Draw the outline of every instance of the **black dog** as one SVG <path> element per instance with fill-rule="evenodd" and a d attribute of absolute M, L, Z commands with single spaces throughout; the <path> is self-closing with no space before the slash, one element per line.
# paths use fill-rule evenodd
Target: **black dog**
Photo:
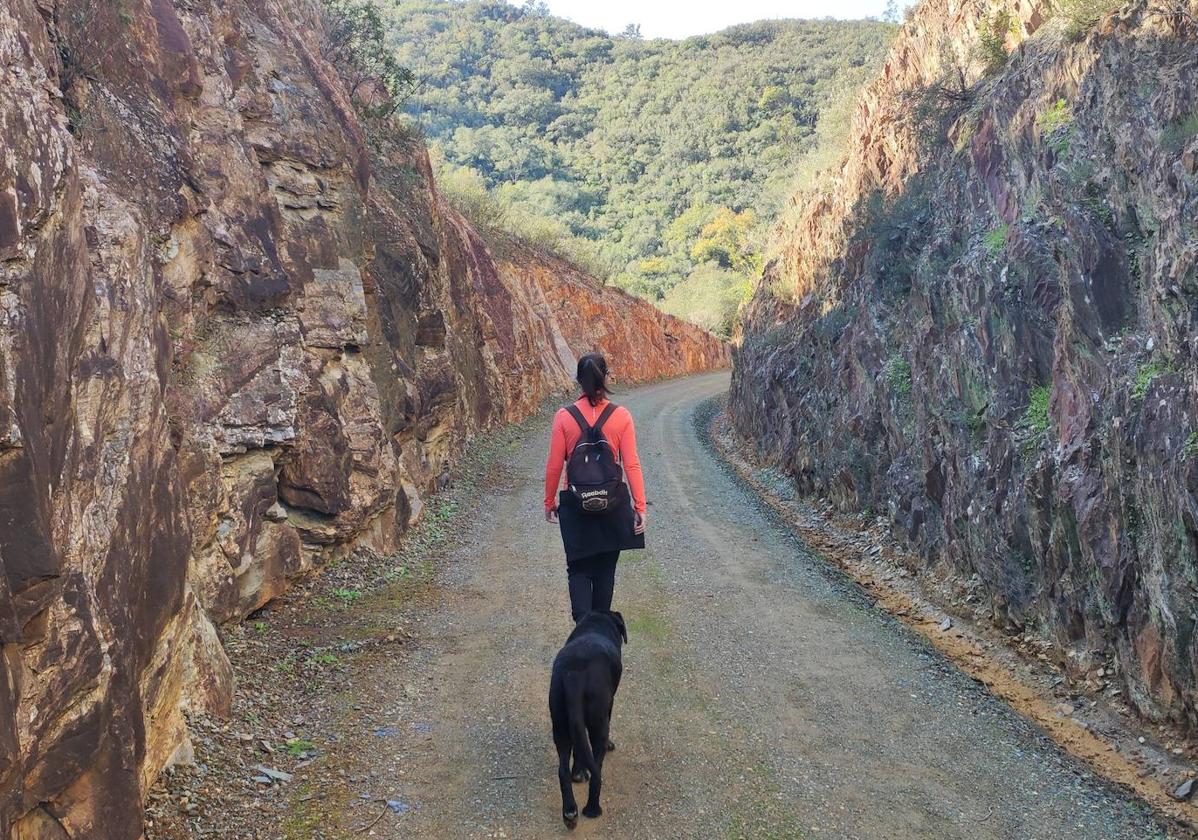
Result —
<path fill-rule="evenodd" d="M 559 757 L 558 773 L 563 803 L 562 817 L 568 827 L 573 829 L 577 823 L 578 809 L 571 782 L 590 779 L 588 798 L 583 814 L 589 818 L 599 817 L 602 812 L 599 802 L 604 754 L 613 748 L 608 739 L 613 702 L 622 674 L 621 642 L 627 642 L 627 631 L 620 612 L 589 612 L 580 619 L 553 663 L 549 695 L 549 702 L 554 741 Z M 574 756 L 574 772 L 570 768 L 571 752 Z"/>

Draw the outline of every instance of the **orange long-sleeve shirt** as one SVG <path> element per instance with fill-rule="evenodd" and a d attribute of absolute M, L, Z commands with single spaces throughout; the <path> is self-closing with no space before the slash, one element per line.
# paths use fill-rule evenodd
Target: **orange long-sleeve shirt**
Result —
<path fill-rule="evenodd" d="M 642 513 L 646 510 L 643 475 L 636 446 L 635 428 L 631 414 L 626 408 L 618 406 L 602 427 L 602 433 L 623 464 L 636 511 Z M 555 510 L 558 505 L 557 495 L 562 485 L 562 475 L 567 458 L 579 442 L 581 431 L 575 419 L 563 408 L 558 411 L 553 422 L 549 454 L 545 472 L 545 510 Z M 589 424 L 594 424 L 609 402 L 605 399 L 593 407 L 584 395 L 575 404 Z"/>

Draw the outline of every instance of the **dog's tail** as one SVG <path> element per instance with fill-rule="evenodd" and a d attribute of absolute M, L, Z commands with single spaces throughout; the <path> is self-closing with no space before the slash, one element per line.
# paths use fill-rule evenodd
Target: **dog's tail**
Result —
<path fill-rule="evenodd" d="M 569 728 L 574 749 L 575 762 L 594 775 L 597 771 L 585 723 L 584 699 L 585 679 L 583 672 L 572 671 L 564 674 L 564 684 Z"/>

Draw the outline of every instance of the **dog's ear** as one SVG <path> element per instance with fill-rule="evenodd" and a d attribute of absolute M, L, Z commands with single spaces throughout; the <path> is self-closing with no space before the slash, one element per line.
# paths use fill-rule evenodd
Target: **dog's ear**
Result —
<path fill-rule="evenodd" d="M 621 613 L 617 611 L 612 611 L 610 614 L 622 638 L 624 643 L 628 643 L 628 636 L 625 621 Z"/>

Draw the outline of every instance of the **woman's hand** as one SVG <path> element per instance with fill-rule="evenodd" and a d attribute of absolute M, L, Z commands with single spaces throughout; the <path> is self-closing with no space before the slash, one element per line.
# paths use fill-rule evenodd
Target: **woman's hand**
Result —
<path fill-rule="evenodd" d="M 556 509 L 545 509 L 545 518 L 546 522 L 555 524 L 559 522 L 558 514 Z"/>
<path fill-rule="evenodd" d="M 644 533 L 646 529 L 647 519 L 646 513 L 636 512 L 634 518 L 634 533 L 639 535 Z"/>

